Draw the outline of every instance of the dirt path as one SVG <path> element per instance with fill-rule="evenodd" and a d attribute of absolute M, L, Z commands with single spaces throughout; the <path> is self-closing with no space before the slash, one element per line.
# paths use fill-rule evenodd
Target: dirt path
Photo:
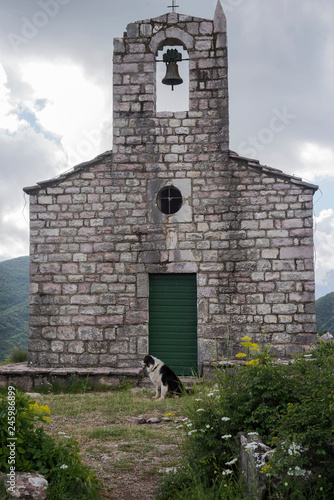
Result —
<path fill-rule="evenodd" d="M 53 416 L 48 432 L 55 436 L 62 432 L 79 442 L 80 452 L 83 462 L 94 470 L 104 486 L 104 490 L 101 496 L 101 500 L 111 499 L 124 500 L 135 500 L 139 499 L 152 500 L 156 499 L 156 489 L 166 469 L 177 467 L 180 463 L 180 455 L 179 446 L 181 438 L 181 432 L 177 428 L 182 417 L 183 407 L 178 408 L 180 403 L 176 400 L 168 402 L 152 402 L 152 396 L 140 391 L 135 397 L 138 404 L 133 408 L 125 405 L 124 409 L 117 407 L 117 411 L 113 412 L 104 408 L 105 401 L 112 405 L 112 400 L 106 399 L 108 395 L 89 395 L 85 398 L 81 395 L 71 395 L 67 397 L 72 401 L 72 408 L 83 400 L 83 405 L 90 406 L 89 410 L 83 406 L 80 411 L 80 417 L 71 415 L 71 402 L 66 400 L 64 395 L 56 396 L 43 396 L 43 404 L 50 404 Z M 178 415 L 170 414 L 165 410 L 168 406 L 176 409 Z M 138 410 L 142 407 L 143 411 L 139 417 Z M 62 398 L 67 403 L 68 407 L 62 402 Z M 101 406 L 104 411 L 98 411 Z M 145 424 L 138 422 L 146 420 Z M 111 392 L 110 398 L 114 397 Z"/>

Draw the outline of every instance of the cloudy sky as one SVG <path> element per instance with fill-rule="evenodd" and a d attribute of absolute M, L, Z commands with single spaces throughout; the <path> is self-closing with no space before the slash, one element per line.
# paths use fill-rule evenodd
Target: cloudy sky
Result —
<path fill-rule="evenodd" d="M 28 196 L 24 195 L 22 188 L 50 178 L 111 148 L 112 104 L 112 39 L 122 35 L 128 23 L 161 15 L 170 10 L 171 0 L 0 0 L 0 261 L 28 254 L 29 229 Z M 334 105 L 334 1 L 328 0 L 221 0 L 228 22 L 230 113 L 230 148 L 240 154 L 257 158 L 263 163 L 301 177 L 321 187 L 314 199 L 317 298 L 334 290 Z M 217 0 L 177 0 L 178 12 L 204 18 L 213 18 Z"/>

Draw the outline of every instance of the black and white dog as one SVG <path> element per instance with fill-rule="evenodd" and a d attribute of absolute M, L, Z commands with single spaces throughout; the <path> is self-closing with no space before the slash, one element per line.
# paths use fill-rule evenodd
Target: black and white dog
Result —
<path fill-rule="evenodd" d="M 158 398 L 160 393 L 160 399 L 164 399 L 167 395 L 168 391 L 175 394 L 181 395 L 183 391 L 185 391 L 183 384 L 177 376 L 164 362 L 153 356 L 147 355 L 144 359 L 144 366 L 147 370 L 149 377 L 156 387 L 156 393 L 153 399 Z"/>

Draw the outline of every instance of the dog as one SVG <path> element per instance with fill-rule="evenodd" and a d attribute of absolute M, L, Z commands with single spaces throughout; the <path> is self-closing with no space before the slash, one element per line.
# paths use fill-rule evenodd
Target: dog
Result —
<path fill-rule="evenodd" d="M 156 387 L 156 393 L 153 399 L 164 399 L 169 391 L 173 394 L 181 395 L 185 389 L 182 383 L 175 373 L 162 361 L 155 357 L 150 355 L 146 355 L 144 359 L 144 368 L 146 368 L 150 378 L 153 383 Z"/>

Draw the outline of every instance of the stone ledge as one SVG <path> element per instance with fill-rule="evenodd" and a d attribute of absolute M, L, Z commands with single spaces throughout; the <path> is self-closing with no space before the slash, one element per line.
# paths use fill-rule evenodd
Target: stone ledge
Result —
<path fill-rule="evenodd" d="M 29 366 L 26 361 L 25 363 L 21 363 L 6 365 L 0 367 L 0 375 L 16 374 L 23 375 L 43 375 L 47 374 L 54 375 L 104 375 L 120 375 L 139 376 L 141 369 L 134 369 L 128 368 L 128 369 L 105 367 L 92 368 L 66 367 L 59 367 L 55 368 L 51 367 L 43 367 Z"/>
<path fill-rule="evenodd" d="M 202 374 L 204 381 L 215 381 L 217 377 L 216 372 L 221 369 L 227 370 L 227 368 L 231 370 L 234 368 L 242 366 L 246 366 L 246 361 L 238 359 L 232 361 L 232 360 L 226 358 L 219 361 L 209 361 L 203 362 L 202 367 Z M 275 363 L 288 365 L 294 363 L 294 359 L 275 359 Z"/>
<path fill-rule="evenodd" d="M 30 366 L 26 363 L 19 363 L 8 365 L 0 366 L 0 387 L 4 387 L 11 384 L 16 387 L 19 387 L 26 391 L 30 391 L 41 387 L 55 381 L 65 385 L 69 376 L 76 376 L 83 379 L 88 378 L 89 382 L 92 386 L 106 386 L 115 387 L 129 380 L 137 386 L 153 386 L 152 382 L 145 374 L 142 368 L 135 369 L 127 368 L 128 369 L 106 367 L 90 368 L 70 368 L 60 367 L 56 368 L 48 367 L 34 367 Z M 185 385 L 191 385 L 198 380 L 196 377 L 181 377 L 180 378 Z"/>
<path fill-rule="evenodd" d="M 60 383 L 65 385 L 67 380 L 71 376 L 76 376 L 83 379 L 88 378 L 91 385 L 96 386 L 100 385 L 109 386 L 115 386 L 119 385 L 123 382 L 129 380 L 138 386 L 144 376 L 143 369 L 124 369 L 107 367 L 89 368 L 69 368 L 59 367 L 55 368 L 49 367 L 34 367 L 30 366 L 26 363 L 20 363 L 16 364 L 6 365 L 0 367 L 0 388 L 10 384 L 21 388 L 26 391 L 33 389 L 37 389 L 55 380 Z"/>

